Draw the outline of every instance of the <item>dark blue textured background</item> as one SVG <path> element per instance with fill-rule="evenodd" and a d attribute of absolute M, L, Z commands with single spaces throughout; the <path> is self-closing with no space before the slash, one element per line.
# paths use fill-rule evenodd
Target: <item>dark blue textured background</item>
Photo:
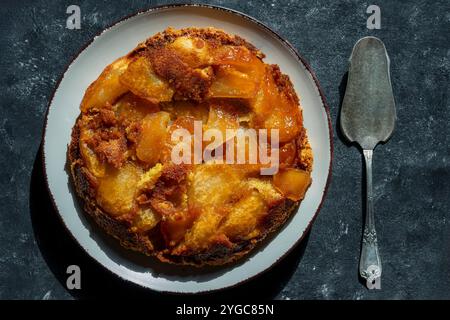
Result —
<path fill-rule="evenodd" d="M 393 299 L 450 298 L 450 195 L 449 60 L 450 2 L 444 1 L 238 1 L 211 1 L 241 11 L 262 21 L 290 41 L 309 62 L 317 75 L 329 104 L 333 123 L 335 152 L 331 187 L 323 207 L 306 241 L 270 272 L 258 279 L 237 289 L 216 294 L 212 297 L 258 296 L 281 299 Z M 111 296 L 116 297 L 144 296 L 154 298 L 162 296 L 125 283 L 106 272 L 83 253 L 63 229 L 52 208 L 43 181 L 39 149 L 46 107 L 58 79 L 73 56 L 96 34 L 115 21 L 133 12 L 166 2 L 159 1 L 1 1 L 0 6 L 0 85 L 2 89 L 0 128 L 0 298 L 29 299 L 57 299 Z M 376 35 L 384 41 L 391 59 L 391 73 L 398 115 L 397 131 L 388 143 L 377 148 L 374 157 L 374 185 L 376 216 L 383 263 L 382 291 L 367 291 L 358 280 L 358 266 L 362 219 L 361 184 L 361 157 L 358 150 L 343 143 L 336 129 L 336 119 L 345 82 L 348 58 L 355 42 L 365 35 Z M 82 291 L 65 290 L 65 269 L 70 264 L 80 265 L 82 272 Z M 69 4 L 79 4 L 82 15 L 82 30 L 74 31 L 65 28 L 66 9 Z M 367 30 L 365 9 L 372 3 L 381 6 L 381 30 Z"/>

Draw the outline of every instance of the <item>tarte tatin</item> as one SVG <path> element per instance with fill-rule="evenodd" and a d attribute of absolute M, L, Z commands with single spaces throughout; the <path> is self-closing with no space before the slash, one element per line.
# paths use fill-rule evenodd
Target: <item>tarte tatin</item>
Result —
<path fill-rule="evenodd" d="M 264 54 L 241 37 L 213 28 L 190 28 L 179 30 L 169 28 L 138 45 L 133 51 L 110 64 L 88 88 L 81 103 L 81 112 L 72 131 L 72 138 L 68 151 L 68 161 L 75 188 L 84 205 L 85 210 L 102 229 L 120 241 L 122 246 L 157 258 L 164 262 L 200 266 L 225 264 L 243 257 L 269 234 L 277 231 L 296 210 L 310 184 L 313 157 L 304 126 L 299 99 L 288 76 L 282 74 L 278 66 L 264 63 Z M 173 133 L 180 128 L 194 137 L 189 144 L 201 149 L 201 156 L 207 147 L 205 141 L 195 142 L 195 128 L 204 133 L 208 131 L 224 134 L 224 145 L 238 137 L 225 135 L 233 129 L 242 131 L 267 129 L 267 155 L 278 154 L 276 169 L 272 174 L 261 174 L 268 163 L 233 162 L 219 161 L 217 150 L 210 152 L 214 159 L 194 159 L 194 151 L 186 162 L 174 161 L 173 152 L 177 142 L 173 140 Z M 233 149 L 222 147 L 223 159 L 230 153 L 230 159 L 253 152 L 247 142 Z M 263 140 L 258 140 L 258 151 L 263 144 Z M 271 144 L 277 137 L 278 145 Z"/>

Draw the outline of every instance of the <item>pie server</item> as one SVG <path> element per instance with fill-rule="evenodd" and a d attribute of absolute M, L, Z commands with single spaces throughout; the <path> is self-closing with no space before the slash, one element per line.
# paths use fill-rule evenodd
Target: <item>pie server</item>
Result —
<path fill-rule="evenodd" d="M 389 59 L 384 44 L 380 39 L 373 37 L 366 37 L 361 39 L 355 44 L 351 56 L 346 89 L 340 116 L 340 124 L 342 133 L 349 141 L 358 144 L 362 150 L 365 159 L 367 195 L 364 232 L 363 233 L 359 270 L 361 277 L 366 280 L 366 284 L 369 289 L 380 288 L 382 268 L 378 247 L 374 218 L 372 181 L 372 157 L 374 148 L 381 142 L 386 142 L 392 134 L 395 126 L 396 114 L 394 100 L 389 71 Z"/>

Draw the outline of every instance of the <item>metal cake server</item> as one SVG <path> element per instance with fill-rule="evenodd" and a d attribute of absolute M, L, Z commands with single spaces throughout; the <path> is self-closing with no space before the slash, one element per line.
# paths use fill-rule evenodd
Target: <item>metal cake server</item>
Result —
<path fill-rule="evenodd" d="M 357 143 L 361 148 L 365 157 L 367 196 L 365 221 L 360 260 L 359 271 L 362 278 L 366 279 L 366 284 L 369 289 L 380 288 L 382 268 L 378 247 L 374 218 L 372 180 L 372 159 L 373 151 L 379 142 L 386 142 L 392 134 L 395 126 L 396 114 L 394 100 L 389 71 L 389 59 L 383 42 L 376 37 L 366 37 L 359 40 L 354 47 L 350 59 L 350 64 L 346 89 L 340 116 L 340 124 L 342 132 L 349 141 Z"/>

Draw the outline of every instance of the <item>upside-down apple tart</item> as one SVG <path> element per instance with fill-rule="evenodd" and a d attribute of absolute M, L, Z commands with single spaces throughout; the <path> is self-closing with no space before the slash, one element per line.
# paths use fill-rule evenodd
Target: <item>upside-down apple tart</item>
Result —
<path fill-rule="evenodd" d="M 289 78 L 281 72 L 278 66 L 264 63 L 264 54 L 241 37 L 213 28 L 190 28 L 178 30 L 169 28 L 138 45 L 133 51 L 110 64 L 88 88 L 80 105 L 80 114 L 73 129 L 68 152 L 68 163 L 75 188 L 84 205 L 85 210 L 102 229 L 120 241 L 123 246 L 157 258 L 164 262 L 199 266 L 225 264 L 236 260 L 248 253 L 269 234 L 278 230 L 297 209 L 310 184 L 313 157 L 304 126 L 299 99 Z M 193 137 L 183 142 L 186 149 L 192 147 L 193 152 L 181 162 L 174 158 L 174 149 L 180 141 L 174 139 L 174 133 L 180 131 Z M 256 149 L 250 146 L 250 138 L 243 143 L 230 144 L 239 138 L 235 133 L 265 130 L 265 140 L 260 135 L 256 142 Z M 207 130 L 226 137 L 208 153 L 212 157 L 205 160 L 204 155 L 208 148 Z M 277 155 L 276 163 L 260 162 L 262 148 L 270 155 Z M 237 159 L 237 155 L 243 155 L 246 161 L 224 161 Z M 251 152 L 256 153 L 256 161 L 249 161 Z M 271 165 L 275 170 L 263 172 Z"/>

